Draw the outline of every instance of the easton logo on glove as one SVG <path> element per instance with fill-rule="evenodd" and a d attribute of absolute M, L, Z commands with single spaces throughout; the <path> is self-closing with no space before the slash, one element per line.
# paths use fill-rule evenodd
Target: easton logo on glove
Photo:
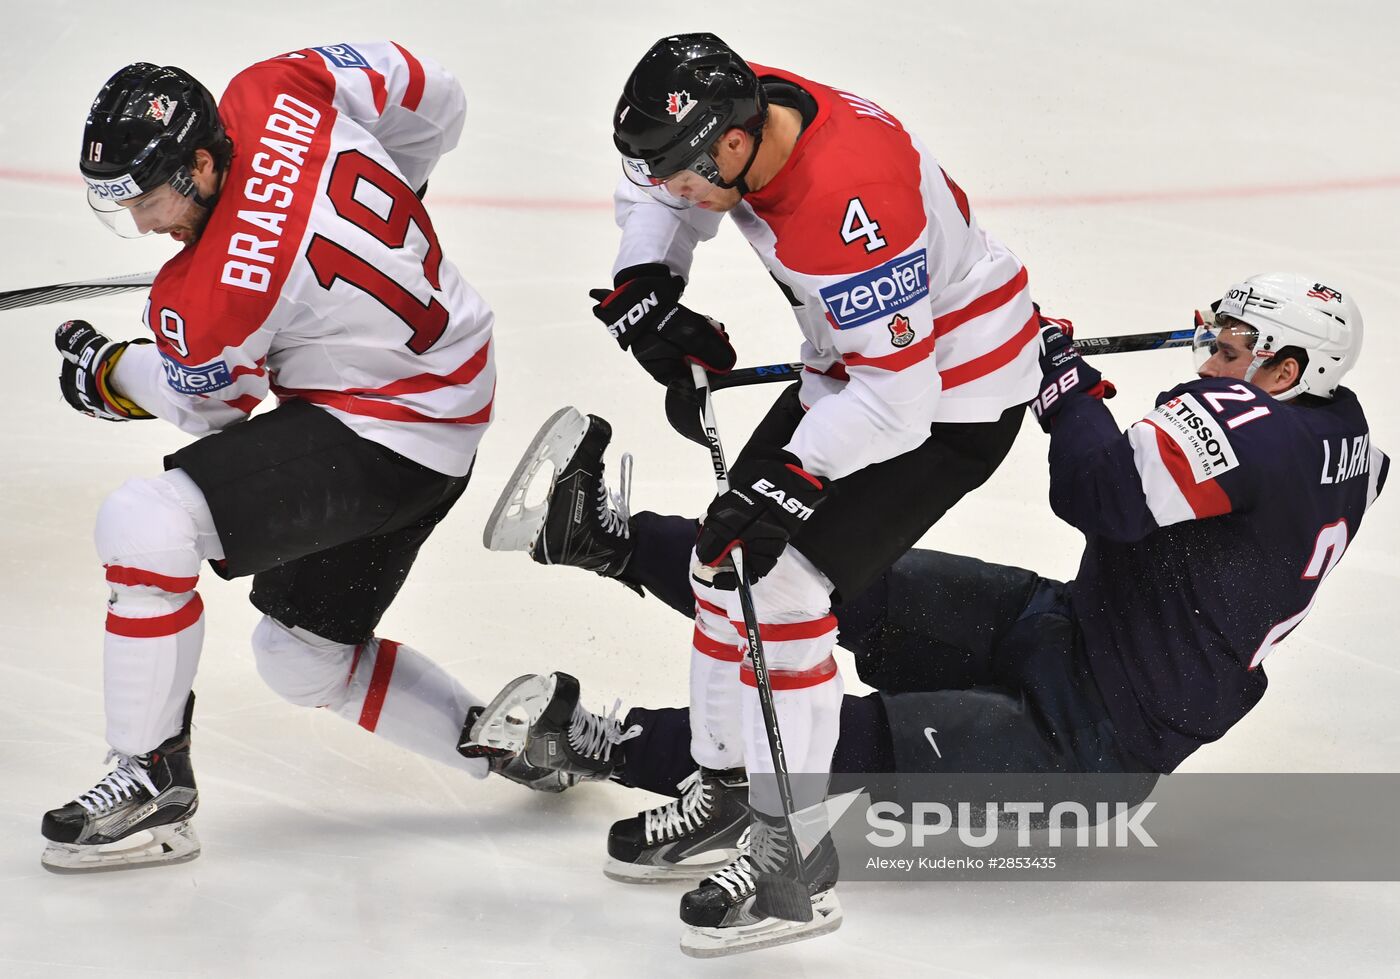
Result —
<path fill-rule="evenodd" d="M 804 521 L 810 518 L 814 512 L 813 508 L 801 502 L 797 496 L 778 488 L 768 479 L 761 478 L 752 484 L 752 489 L 758 493 L 774 501 L 780 509 L 796 516 Z"/>
<path fill-rule="evenodd" d="M 630 327 L 634 327 L 642 321 L 650 311 L 660 305 L 660 300 L 654 290 L 633 305 L 618 320 L 606 325 L 610 335 L 616 339 L 622 337 Z"/>

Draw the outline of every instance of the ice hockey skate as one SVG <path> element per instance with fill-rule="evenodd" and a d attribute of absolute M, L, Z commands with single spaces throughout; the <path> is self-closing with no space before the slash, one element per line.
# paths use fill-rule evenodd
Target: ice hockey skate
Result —
<path fill-rule="evenodd" d="M 190 724 L 194 697 L 189 695 L 181 731 L 148 753 L 130 757 L 111 750 L 106 760 L 118 759 L 118 765 L 91 789 L 64 806 L 44 814 L 41 831 L 48 842 L 40 860 L 45 868 L 56 873 L 81 873 L 185 862 L 198 857 L 201 845 L 190 823 L 199 803 L 190 757 Z"/>
<path fill-rule="evenodd" d="M 520 752 L 473 743 L 471 739 L 471 731 L 486 708 L 476 705 L 469 710 L 458 748 L 459 753 L 468 758 L 486 758 L 492 772 L 535 791 L 554 793 L 562 792 L 576 784 L 579 779 L 566 773 L 531 765 Z"/>
<path fill-rule="evenodd" d="M 663 883 L 673 881 L 696 881 L 720 869 L 739 855 L 740 839 L 748 828 L 751 810 L 748 805 L 748 775 L 742 768 L 720 771 L 701 768 L 680 783 L 681 797 L 613 824 L 608 837 L 608 858 L 603 871 L 611 879 L 631 883 Z"/>
<path fill-rule="evenodd" d="M 716 957 L 792 943 L 830 933 L 840 927 L 843 912 L 833 889 L 838 875 L 837 853 L 829 835 L 823 837 L 816 848 L 801 859 L 811 898 L 812 920 L 800 922 L 765 916 L 755 910 L 759 875 L 787 873 L 791 859 L 790 838 L 781 820 L 755 815 L 742 842 L 740 856 L 681 897 L 680 915 L 685 928 L 680 942 L 683 953 L 698 958 Z"/>
<path fill-rule="evenodd" d="M 521 676 L 507 685 L 480 714 L 463 744 L 519 753 L 528 765 L 560 772 L 581 780 L 605 780 L 611 777 L 617 764 L 612 753 L 613 747 L 641 733 L 637 726 L 624 730 L 615 715 L 620 701 L 607 716 L 589 712 L 580 704 L 578 680 L 566 673 Z"/>
<path fill-rule="evenodd" d="M 633 548 L 628 526 L 632 456 L 622 455 L 619 491 L 611 492 L 604 481 L 602 456 L 611 438 L 611 428 L 605 420 L 566 406 L 548 419 L 530 444 L 493 509 L 484 532 L 484 543 L 489 550 L 527 550 L 537 563 L 579 567 L 613 578 L 624 569 Z M 550 483 L 543 502 L 531 503 L 532 492 L 547 475 Z"/>

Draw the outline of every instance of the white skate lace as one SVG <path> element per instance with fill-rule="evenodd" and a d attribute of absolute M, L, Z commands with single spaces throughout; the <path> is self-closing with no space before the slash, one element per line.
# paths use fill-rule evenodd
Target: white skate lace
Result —
<path fill-rule="evenodd" d="M 103 764 L 118 759 L 118 766 L 90 790 L 80 795 L 76 801 L 87 811 L 95 815 L 103 813 L 132 798 L 137 788 L 144 788 L 153 799 L 158 793 L 147 773 L 134 759 L 113 749 L 108 752 Z"/>
<path fill-rule="evenodd" d="M 605 717 L 585 710 L 581 704 L 576 704 L 570 725 L 569 740 L 573 748 L 583 756 L 596 760 L 609 761 L 613 746 L 636 737 L 643 731 L 640 725 L 634 725 L 624 731 L 616 717 L 622 701 L 618 698 L 609 714 Z"/>
<path fill-rule="evenodd" d="M 610 491 L 603 480 L 599 479 L 597 509 L 600 522 L 606 532 L 626 538 L 630 535 L 629 525 L 630 515 L 630 493 L 632 477 L 633 459 L 631 453 L 623 453 L 619 466 L 619 487 L 617 491 Z"/>
<path fill-rule="evenodd" d="M 740 901 L 753 894 L 756 890 L 754 867 L 750 858 L 750 831 L 746 828 L 739 840 L 740 854 L 736 859 L 707 878 L 722 887 L 734 901 Z"/>
<path fill-rule="evenodd" d="M 678 785 L 682 792 L 682 796 L 662 806 L 647 811 L 645 815 L 645 837 L 648 844 L 661 840 L 677 838 L 698 827 L 709 816 L 711 795 L 698 769 Z"/>

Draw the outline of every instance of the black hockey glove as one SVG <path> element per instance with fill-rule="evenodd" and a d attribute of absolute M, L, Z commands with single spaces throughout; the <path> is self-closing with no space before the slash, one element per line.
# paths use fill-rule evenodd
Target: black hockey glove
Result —
<path fill-rule="evenodd" d="M 110 382 L 111 372 L 130 343 L 152 343 L 148 338 L 131 341 L 113 341 L 84 320 L 67 321 L 58 327 L 55 336 L 56 346 L 64 358 L 59 378 L 62 395 L 69 405 L 86 415 L 110 421 L 122 421 L 155 417 L 134 402 L 115 391 Z"/>
<path fill-rule="evenodd" d="M 628 350 L 647 372 L 662 385 L 690 383 L 689 363 L 698 363 L 711 372 L 724 373 L 733 368 L 737 357 L 721 323 L 678 304 L 685 282 L 663 265 L 651 264 L 625 269 L 617 275 L 615 289 L 592 289 L 589 296 L 597 302 L 592 311 L 624 350 Z"/>
<path fill-rule="evenodd" d="M 1040 315 L 1042 391 L 1030 404 L 1044 432 L 1050 433 L 1054 417 L 1070 393 L 1081 393 L 1100 399 L 1112 398 L 1117 392 L 1113 383 L 1104 379 L 1100 372 L 1085 362 L 1072 343 L 1073 325 L 1069 320 L 1051 318 Z"/>
<path fill-rule="evenodd" d="M 771 571 L 791 538 L 805 523 L 830 492 L 821 480 L 802 469 L 796 456 L 780 450 L 777 455 L 743 464 L 730 473 L 731 489 L 713 500 L 704 520 L 695 547 L 698 560 L 709 566 L 718 566 L 736 545 L 743 545 L 749 581 L 757 581 Z"/>

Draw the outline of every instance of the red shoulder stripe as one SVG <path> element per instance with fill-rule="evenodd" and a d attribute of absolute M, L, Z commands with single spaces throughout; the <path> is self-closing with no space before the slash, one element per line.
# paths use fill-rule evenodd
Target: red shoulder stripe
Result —
<path fill-rule="evenodd" d="M 410 111 L 416 111 L 421 101 L 425 86 L 425 73 L 420 61 L 406 49 L 396 42 L 391 42 L 405 60 L 409 73 L 409 80 L 401 103 L 404 108 Z"/>

